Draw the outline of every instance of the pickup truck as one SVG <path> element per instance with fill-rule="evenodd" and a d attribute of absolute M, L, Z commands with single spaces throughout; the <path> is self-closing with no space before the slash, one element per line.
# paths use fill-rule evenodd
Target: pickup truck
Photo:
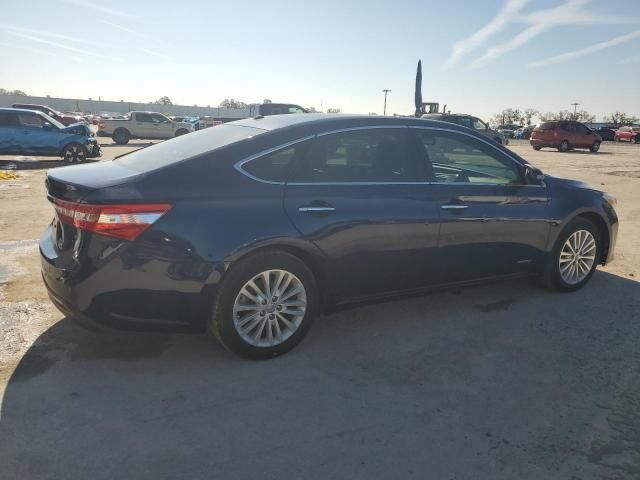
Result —
<path fill-rule="evenodd" d="M 130 139 L 168 139 L 195 131 L 194 125 L 188 122 L 175 122 L 160 113 L 145 111 L 134 111 L 128 113 L 124 119 L 112 119 L 100 120 L 98 124 L 98 136 L 111 136 L 115 143 L 122 145 L 127 144 Z"/>

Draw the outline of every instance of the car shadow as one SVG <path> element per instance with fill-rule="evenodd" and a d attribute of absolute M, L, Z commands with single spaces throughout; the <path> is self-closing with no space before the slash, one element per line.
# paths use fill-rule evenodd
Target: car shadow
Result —
<path fill-rule="evenodd" d="M 40 170 L 72 165 L 63 160 L 53 157 L 50 159 L 38 159 L 27 157 L 23 159 L 0 159 L 0 169 L 7 170 Z M 88 159 L 83 163 L 93 163 L 99 161 L 98 157 L 93 159 Z"/>
<path fill-rule="evenodd" d="M 640 453 L 640 444 L 624 440 L 640 434 L 639 322 L 640 282 L 600 271 L 586 288 L 572 294 L 548 293 L 525 279 L 363 307 L 319 318 L 307 338 L 288 355 L 267 361 L 249 361 L 236 357 L 206 335 L 100 332 L 64 318 L 40 335 L 20 361 L 7 384 L 0 413 L 0 457 L 5 478 L 50 479 L 279 478 L 285 470 L 299 478 L 424 478 L 422 472 L 433 472 L 432 478 L 502 478 L 537 479 L 546 474 L 555 478 L 599 478 L 608 463 L 617 469 L 628 455 Z M 610 423 L 624 411 L 633 420 L 622 432 Z"/>

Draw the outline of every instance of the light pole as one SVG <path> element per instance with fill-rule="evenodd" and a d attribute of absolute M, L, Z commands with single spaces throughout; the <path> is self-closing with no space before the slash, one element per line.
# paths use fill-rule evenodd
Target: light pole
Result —
<path fill-rule="evenodd" d="M 389 89 L 383 89 L 382 91 L 384 94 L 384 104 L 383 115 L 387 115 L 386 114 L 387 94 L 392 90 Z"/>
<path fill-rule="evenodd" d="M 577 120 L 577 106 L 580 105 L 579 103 L 575 102 L 570 105 L 574 106 L 574 115 L 573 120 Z"/>

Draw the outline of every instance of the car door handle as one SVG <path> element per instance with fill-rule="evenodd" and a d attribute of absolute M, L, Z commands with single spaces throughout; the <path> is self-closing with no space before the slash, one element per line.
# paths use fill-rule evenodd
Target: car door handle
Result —
<path fill-rule="evenodd" d="M 333 212 L 335 211 L 335 207 L 329 206 L 303 206 L 298 208 L 298 211 L 302 213 L 328 213 Z"/>
<path fill-rule="evenodd" d="M 458 204 L 445 204 L 441 206 L 441 209 L 450 210 L 460 210 L 467 209 L 468 207 L 468 205 Z"/>

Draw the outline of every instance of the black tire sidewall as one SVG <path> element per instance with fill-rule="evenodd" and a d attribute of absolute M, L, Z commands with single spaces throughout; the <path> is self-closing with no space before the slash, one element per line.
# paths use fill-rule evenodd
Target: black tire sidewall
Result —
<path fill-rule="evenodd" d="M 565 153 L 563 152 L 568 152 L 570 149 L 570 145 L 568 141 L 566 140 L 565 140 L 561 142 L 558 148 L 559 151 Z M 563 145 L 566 145 L 566 147 L 563 147 Z"/>
<path fill-rule="evenodd" d="M 595 141 L 592 145 L 590 149 L 591 152 L 596 153 L 598 152 L 601 144 L 601 142 L 597 141 Z M 597 148 L 596 146 L 597 144 Z"/>
<path fill-rule="evenodd" d="M 113 138 L 114 142 L 120 145 L 124 145 L 128 143 L 130 139 L 130 133 L 127 131 L 123 129 L 118 129 L 113 133 Z"/>
<path fill-rule="evenodd" d="M 568 224 L 559 236 L 557 240 L 547 266 L 548 285 L 557 290 L 564 292 L 569 292 L 577 290 L 583 287 L 591 278 L 595 272 L 600 256 L 601 242 L 600 235 L 597 228 L 592 222 L 585 218 L 576 218 Z M 576 284 L 570 284 L 564 281 L 560 273 L 559 260 L 561 250 L 568 238 L 577 230 L 587 230 L 592 234 L 596 242 L 596 258 L 591 270 L 585 279 Z"/>
<path fill-rule="evenodd" d="M 241 260 L 227 272 L 214 302 L 209 323 L 209 329 L 227 349 L 241 356 L 252 359 L 263 359 L 270 358 L 284 354 L 297 345 L 304 337 L 311 327 L 318 308 L 318 295 L 317 284 L 313 274 L 305 264 L 297 257 L 286 252 L 275 250 L 270 250 L 251 255 Z M 249 344 L 241 338 L 236 330 L 233 320 L 233 307 L 237 294 L 246 282 L 261 272 L 273 269 L 281 269 L 293 273 L 304 285 L 307 298 L 307 308 L 305 316 L 296 332 L 282 344 L 272 347 L 257 347 Z"/>

